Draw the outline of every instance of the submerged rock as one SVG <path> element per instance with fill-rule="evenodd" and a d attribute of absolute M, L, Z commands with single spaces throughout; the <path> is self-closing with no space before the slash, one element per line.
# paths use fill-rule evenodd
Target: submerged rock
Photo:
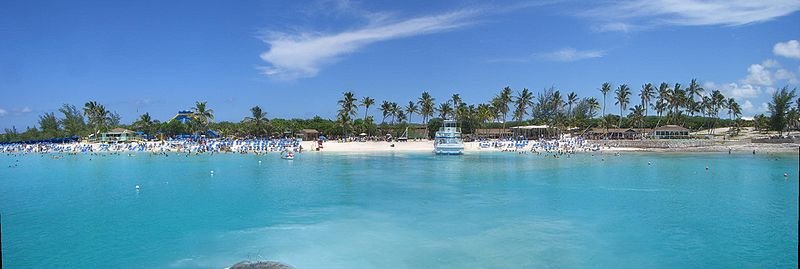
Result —
<path fill-rule="evenodd" d="M 244 261 L 236 264 L 228 268 L 231 269 L 294 269 L 294 267 L 279 262 L 267 261 L 257 261 L 253 262 L 249 261 Z"/>

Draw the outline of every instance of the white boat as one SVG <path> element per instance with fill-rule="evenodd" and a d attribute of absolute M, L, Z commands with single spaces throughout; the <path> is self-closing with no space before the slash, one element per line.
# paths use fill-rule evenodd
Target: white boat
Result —
<path fill-rule="evenodd" d="M 463 154 L 464 149 L 464 145 L 461 138 L 461 131 L 455 120 L 444 120 L 443 125 L 436 133 L 434 143 L 434 153 L 441 155 L 458 155 Z"/>
<path fill-rule="evenodd" d="M 284 155 L 283 153 L 281 156 L 282 159 L 289 160 L 293 160 L 294 158 L 294 154 L 292 152 L 288 152 Z"/>

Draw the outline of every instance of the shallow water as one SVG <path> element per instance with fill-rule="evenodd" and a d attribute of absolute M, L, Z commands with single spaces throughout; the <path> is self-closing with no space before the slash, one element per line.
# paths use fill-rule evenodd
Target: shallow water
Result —
<path fill-rule="evenodd" d="M 280 160 L 277 155 L 260 156 L 227 154 L 208 156 L 65 156 L 57 160 L 48 155 L 0 156 L 0 212 L 2 216 L 3 266 L 10 268 L 58 267 L 63 268 L 222 268 L 244 259 L 265 259 L 281 261 L 301 269 L 312 268 L 798 268 L 798 154 L 785 154 L 653 153 L 594 156 L 587 154 L 556 159 L 551 156 L 486 153 L 461 156 L 435 156 L 428 154 L 365 154 L 361 155 L 303 154 L 293 161 Z"/>

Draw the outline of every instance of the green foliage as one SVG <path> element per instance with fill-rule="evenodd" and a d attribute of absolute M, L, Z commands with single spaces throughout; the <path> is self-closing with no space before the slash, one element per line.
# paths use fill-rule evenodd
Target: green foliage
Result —
<path fill-rule="evenodd" d="M 59 122 L 54 113 L 45 113 L 39 117 L 39 124 L 41 131 L 41 136 L 46 137 L 58 137 L 63 136 L 60 126 Z"/>
<path fill-rule="evenodd" d="M 796 95 L 796 88 L 790 91 L 789 92 L 788 87 L 784 87 L 773 94 L 772 101 L 768 104 L 770 113 L 769 126 L 772 130 L 777 130 L 782 136 L 782 132 L 788 127 L 787 115 L 792 105 L 792 100 Z"/>
<path fill-rule="evenodd" d="M 62 113 L 63 117 L 59 122 L 62 127 L 64 131 L 66 136 L 85 136 L 87 133 L 87 126 L 84 119 L 83 113 L 80 112 L 76 106 L 68 104 L 64 104 L 58 111 Z"/>
<path fill-rule="evenodd" d="M 429 120 L 427 125 L 428 131 L 428 138 L 432 140 L 435 136 L 436 131 L 443 125 L 443 119 L 441 118 L 434 118 Z"/>

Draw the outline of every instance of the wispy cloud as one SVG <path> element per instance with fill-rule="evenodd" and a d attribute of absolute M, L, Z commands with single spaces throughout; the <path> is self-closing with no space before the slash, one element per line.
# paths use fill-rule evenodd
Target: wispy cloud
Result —
<path fill-rule="evenodd" d="M 573 62 L 587 59 L 604 57 L 606 55 L 606 51 L 602 50 L 578 50 L 568 47 L 551 52 L 541 53 L 535 53 L 520 57 L 493 58 L 486 61 L 489 63 L 526 63 L 534 61 L 544 61 Z"/>
<path fill-rule="evenodd" d="M 456 29 L 469 24 L 469 19 L 474 17 L 478 14 L 478 10 L 460 10 L 437 15 L 410 18 L 393 22 L 379 21 L 357 29 L 335 33 L 324 33 L 302 32 L 293 34 L 283 33 L 271 33 L 263 37 L 263 41 L 269 45 L 270 49 L 259 56 L 270 66 L 260 67 L 264 75 L 279 79 L 292 79 L 308 77 L 312 77 L 318 74 L 321 68 L 338 60 L 345 55 L 354 53 L 368 45 L 381 41 L 441 32 Z"/>
<path fill-rule="evenodd" d="M 582 15 L 593 18 L 601 22 L 600 26 L 595 26 L 597 30 L 616 31 L 629 31 L 631 25 L 643 26 L 664 25 L 698 26 L 711 25 L 734 26 L 768 21 L 780 17 L 785 16 L 800 10 L 800 0 L 761 0 L 757 1 L 749 0 L 628 0 L 616 2 L 608 2 L 582 13 Z"/>
<path fill-rule="evenodd" d="M 572 62 L 587 59 L 595 58 L 599 58 L 605 56 L 606 52 L 601 50 L 577 50 L 573 48 L 566 48 L 555 51 L 541 54 L 537 54 L 537 56 L 544 59 L 553 61 L 568 62 Z"/>
<path fill-rule="evenodd" d="M 610 23 L 606 23 L 598 25 L 592 27 L 592 30 L 599 32 L 629 32 L 643 28 L 641 27 L 632 25 L 627 23 L 619 22 L 612 22 Z"/>
<path fill-rule="evenodd" d="M 773 48 L 773 53 L 776 55 L 785 57 L 790 58 L 800 59 L 800 42 L 797 40 L 788 40 L 790 41 L 776 43 Z"/>
<path fill-rule="evenodd" d="M 4 109 L 0 108 L 0 117 L 2 117 L 8 114 L 8 111 Z"/>

